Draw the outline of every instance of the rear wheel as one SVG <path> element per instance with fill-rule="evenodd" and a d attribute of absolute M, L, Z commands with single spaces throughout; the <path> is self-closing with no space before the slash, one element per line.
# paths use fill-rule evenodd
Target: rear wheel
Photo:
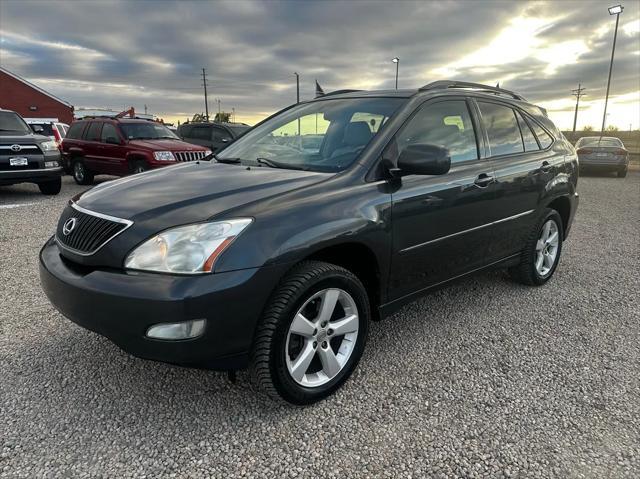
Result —
<path fill-rule="evenodd" d="M 618 178 L 623 178 L 627 176 L 627 173 L 628 169 L 629 168 L 625 167 L 624 168 L 618 171 L 617 174 Z"/>
<path fill-rule="evenodd" d="M 269 396 L 298 405 L 311 404 L 328 396 L 340 387 L 353 372 L 364 350 L 368 331 L 370 312 L 366 291 L 358 278 L 346 269 L 325 262 L 309 261 L 300 264 L 285 277 L 272 297 L 258 328 L 252 359 L 253 378 Z"/>
<path fill-rule="evenodd" d="M 545 284 L 553 275 L 558 264 L 562 248 L 563 237 L 562 220 L 558 212 L 552 209 L 546 209 L 545 213 L 535 226 L 530 235 L 521 254 L 520 264 L 509 270 L 512 277 L 523 284 L 537 286 Z"/>
<path fill-rule="evenodd" d="M 38 186 L 42 194 L 49 195 L 57 195 L 61 190 L 61 178 L 56 178 L 55 180 L 39 183 Z"/>
<path fill-rule="evenodd" d="M 89 185 L 93 183 L 94 177 L 93 173 L 87 169 L 83 159 L 79 158 L 74 160 L 73 165 L 73 176 L 76 183 L 80 185 Z"/>

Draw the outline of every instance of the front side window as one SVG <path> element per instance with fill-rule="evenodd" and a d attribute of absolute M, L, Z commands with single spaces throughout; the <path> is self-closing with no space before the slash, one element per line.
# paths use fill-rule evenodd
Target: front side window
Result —
<path fill-rule="evenodd" d="M 350 99 L 325 99 L 295 106 L 252 129 L 218 155 L 220 160 L 236 161 L 244 164 L 327 172 L 338 172 L 350 166 L 380 130 L 384 122 L 407 100 L 398 98 L 354 98 Z"/>
<path fill-rule="evenodd" d="M 470 114 L 466 102 L 462 100 L 452 100 L 428 104 L 422 108 L 403 128 L 396 138 L 399 154 L 408 146 L 416 144 L 427 144 L 447 148 L 449 151 L 452 163 L 478 159 L 476 138 Z"/>
<path fill-rule="evenodd" d="M 213 127 L 212 129 L 211 138 L 213 142 L 220 142 L 224 139 L 229 139 L 229 135 L 227 132 L 220 128 Z"/>
<path fill-rule="evenodd" d="M 0 112 L 0 135 L 8 135 L 11 133 L 29 134 L 33 132 L 29 127 L 19 115 L 13 112 Z"/>
<path fill-rule="evenodd" d="M 146 122 L 129 122 L 121 124 L 121 128 L 126 138 L 129 140 L 160 139 L 179 139 L 176 135 L 164 125 L 150 121 Z"/>
<path fill-rule="evenodd" d="M 506 106 L 494 103 L 482 102 L 478 102 L 482 117 L 483 123 L 487 132 L 492 156 L 515 154 L 524 152 L 523 142 L 517 120 L 513 109 Z"/>
<path fill-rule="evenodd" d="M 186 136 L 189 138 L 201 140 L 210 141 L 211 139 L 211 129 L 207 126 L 198 126 L 191 129 Z"/>
<path fill-rule="evenodd" d="M 102 130 L 101 137 L 101 142 L 106 143 L 108 138 L 114 139 L 119 142 L 119 137 L 117 133 L 115 126 L 109 123 L 105 123 Z"/>

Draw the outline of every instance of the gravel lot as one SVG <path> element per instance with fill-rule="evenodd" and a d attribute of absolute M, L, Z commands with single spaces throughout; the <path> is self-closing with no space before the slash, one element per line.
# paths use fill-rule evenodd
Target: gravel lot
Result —
<path fill-rule="evenodd" d="M 515 285 L 500 271 L 471 278 L 405 308 L 391 319 L 373 325 L 367 350 L 357 373 L 337 395 L 311 408 L 299 409 L 278 405 L 255 393 L 242 373 L 234 386 L 220 373 L 184 369 L 132 358 L 107 340 L 76 326 L 55 311 L 39 288 L 36 253 L 53 230 L 65 200 L 81 190 L 66 176 L 60 196 L 46 199 L 31 185 L 0 188 L 0 477 L 343 477 L 640 477 L 640 207 L 640 176 L 636 171 L 625 179 L 592 176 L 580 179 L 581 206 L 554 280 L 544 287 L 535 289 Z"/>

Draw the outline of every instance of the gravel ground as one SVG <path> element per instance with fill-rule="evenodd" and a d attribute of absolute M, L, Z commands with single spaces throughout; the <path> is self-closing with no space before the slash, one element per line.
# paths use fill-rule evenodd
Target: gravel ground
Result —
<path fill-rule="evenodd" d="M 60 196 L 46 199 L 32 185 L 0 187 L 0 477 L 341 477 L 640 477 L 640 250 L 640 175 L 634 172 L 626 179 L 593 176 L 580 179 L 581 205 L 555 279 L 543 288 L 532 289 L 514 284 L 500 271 L 474 277 L 416 302 L 388 320 L 373 325 L 367 351 L 355 376 L 332 398 L 305 410 L 278 405 L 253 392 L 242 373 L 234 386 L 220 373 L 184 369 L 132 358 L 107 340 L 76 326 L 57 313 L 40 290 L 37 269 L 37 250 L 51 233 L 66 199 L 81 190 L 67 176 Z"/>

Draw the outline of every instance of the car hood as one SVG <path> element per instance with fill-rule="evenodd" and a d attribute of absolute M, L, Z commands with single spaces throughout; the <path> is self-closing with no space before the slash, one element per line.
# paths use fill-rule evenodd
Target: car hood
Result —
<path fill-rule="evenodd" d="M 261 167 L 251 167 L 205 162 L 193 162 L 185 164 L 167 167 L 104 183 L 75 198 L 78 205 L 91 211 L 131 220 L 135 223 L 147 223 L 157 230 L 173 226 L 206 220 L 232 209 L 313 184 L 328 178 L 331 174 Z"/>
<path fill-rule="evenodd" d="M 0 132 L 0 143 L 5 144 L 28 144 L 41 143 L 50 139 L 46 136 L 29 133 L 21 135 L 17 135 L 12 133 L 4 132 Z"/>
<path fill-rule="evenodd" d="M 134 147 L 149 149 L 156 151 L 202 151 L 207 149 L 205 147 L 188 143 L 181 140 L 163 139 L 158 139 L 154 140 L 130 140 L 128 144 Z"/>

